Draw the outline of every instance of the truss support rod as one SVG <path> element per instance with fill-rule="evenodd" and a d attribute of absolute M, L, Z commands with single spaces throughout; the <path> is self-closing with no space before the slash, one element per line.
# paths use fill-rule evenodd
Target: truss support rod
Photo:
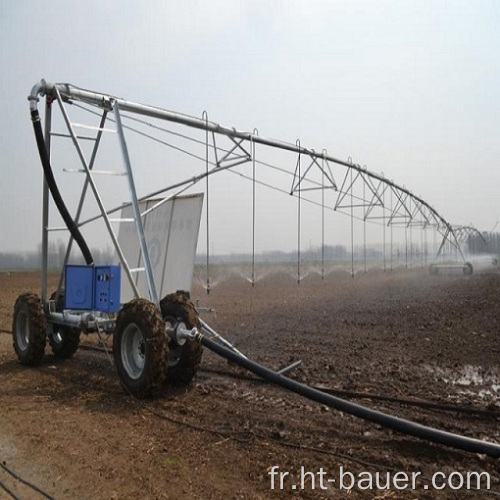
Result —
<path fill-rule="evenodd" d="M 230 170 L 231 166 L 225 166 L 223 167 L 215 168 L 206 173 L 206 172 L 187 180 L 180 182 L 174 184 L 153 192 L 151 192 L 143 196 L 138 199 L 139 203 L 141 202 L 165 193 L 174 189 L 179 188 L 176 192 L 163 201 L 165 202 L 178 196 L 208 176 L 224 170 Z M 108 210 L 106 213 L 109 216 L 127 207 L 131 206 L 131 202 L 127 202 Z M 100 219 L 103 215 L 96 215 L 85 220 L 79 223 L 80 227 Z M 146 211 L 143 215 L 144 215 L 148 212 Z"/>
<path fill-rule="evenodd" d="M 111 100 L 118 104 L 122 112 L 129 112 L 177 123 L 195 128 L 209 131 L 215 134 L 220 134 L 232 138 L 247 140 L 263 145 L 308 155 L 312 158 L 319 159 L 322 155 L 316 153 L 312 150 L 299 145 L 261 137 L 248 132 L 244 132 L 231 128 L 222 126 L 214 122 L 210 122 L 202 118 L 197 118 L 151 106 L 136 103 L 101 93 L 81 89 L 72 85 L 59 83 L 55 85 L 60 91 L 64 99 L 69 100 L 73 99 L 82 101 L 94 106 L 103 107 L 109 106 Z M 326 160 L 366 174 L 373 179 L 377 179 L 410 196 L 421 203 L 445 225 L 448 224 L 429 204 L 406 189 L 386 179 L 381 175 L 373 172 L 365 171 L 358 165 L 329 156 L 325 156 Z M 44 83 L 40 85 L 39 93 L 51 92 L 54 86 Z"/>
<path fill-rule="evenodd" d="M 143 259 L 148 287 L 151 301 L 159 307 L 159 299 L 157 293 L 153 275 L 152 266 L 146 240 L 136 191 L 128 149 L 123 130 L 120 112 L 120 107 L 117 101 L 114 104 L 114 110 L 118 135 L 122 151 L 123 158 L 128 177 L 132 205 L 136 227 L 139 239 L 139 243 Z"/>
<path fill-rule="evenodd" d="M 218 333 L 205 322 L 202 320 L 200 320 L 201 326 L 201 332 L 215 338 L 224 346 L 228 349 L 235 353 L 239 356 L 244 359 L 249 359 L 232 344 Z"/>
<path fill-rule="evenodd" d="M 107 117 L 108 111 L 104 110 L 100 123 L 97 135 L 95 139 L 94 146 L 91 155 L 88 167 L 92 171 L 102 136 L 105 123 Z M 55 298 L 57 304 L 57 302 L 59 293 L 63 286 L 64 274 L 64 270 L 69 260 L 70 255 L 73 242 L 74 241 L 72 236 L 70 236 L 67 247 L 63 265 L 63 270 L 60 275 L 58 287 Z M 87 190 L 88 190 L 89 180 L 86 176 L 76 213 L 74 219 L 76 224 L 78 225 L 81 214 Z"/>
<path fill-rule="evenodd" d="M 56 95 L 63 117 L 76 149 L 80 160 L 84 168 L 91 188 L 112 241 L 120 259 L 135 295 L 139 297 L 139 294 L 132 276 L 130 272 L 129 267 L 122 252 L 114 231 L 95 183 L 92 177 L 91 172 L 77 138 L 61 97 L 56 87 Z"/>
<path fill-rule="evenodd" d="M 443 236 L 443 238 L 440 246 L 437 252 L 437 256 L 438 258 L 445 246 L 450 230 L 448 227 L 447 230 Z M 442 255 L 444 256 L 444 251 Z"/>
<path fill-rule="evenodd" d="M 207 131 L 213 134 L 223 135 L 232 140 L 240 149 L 244 150 L 236 140 L 245 141 L 252 141 L 258 144 L 307 155 L 315 162 L 320 158 L 324 158 L 328 162 L 336 163 L 367 176 L 372 180 L 376 179 L 391 187 L 395 191 L 400 201 L 404 200 L 404 195 L 408 196 L 425 207 L 436 220 L 438 224 L 446 227 L 450 225 L 432 206 L 406 189 L 388 180 L 382 175 L 365 170 L 361 166 L 348 161 L 344 161 L 324 154 L 317 154 L 314 150 L 302 147 L 298 144 L 294 144 L 266 138 L 247 132 L 239 131 L 233 128 L 226 127 L 202 118 L 198 118 L 155 107 L 132 102 L 106 94 L 82 89 L 66 83 L 51 84 L 42 80 L 39 84 L 34 86 L 29 99 L 34 103 L 38 98 L 36 94 L 52 96 L 58 91 L 61 95 L 63 100 L 70 102 L 73 100 L 106 109 L 111 109 L 111 103 L 118 105 L 122 112 L 128 112 L 163 120 Z M 389 223 L 396 214 L 394 210 Z"/>

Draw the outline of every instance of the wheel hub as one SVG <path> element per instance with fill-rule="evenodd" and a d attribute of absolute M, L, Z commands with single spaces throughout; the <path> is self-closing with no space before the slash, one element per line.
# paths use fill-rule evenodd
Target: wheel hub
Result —
<path fill-rule="evenodd" d="M 123 336 L 123 341 L 121 345 L 121 357 L 123 361 L 123 365 L 129 377 L 136 380 L 140 377 L 144 369 L 146 356 L 145 353 L 145 344 L 143 335 L 138 326 L 134 324 L 130 324 L 125 330 Z"/>

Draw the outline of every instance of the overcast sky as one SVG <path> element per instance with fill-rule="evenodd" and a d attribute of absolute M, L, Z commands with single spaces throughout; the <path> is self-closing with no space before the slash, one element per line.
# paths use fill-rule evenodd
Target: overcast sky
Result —
<path fill-rule="evenodd" d="M 499 2 L 494 0 L 337 0 L 222 0 L 198 1 L 52 0 L 48 2 L 29 0 L 1 0 L 0 5 L 0 83 L 3 90 L 2 120 L 0 126 L 1 209 L 0 230 L 0 251 L 34 250 L 40 240 L 41 174 L 26 99 L 32 86 L 43 77 L 50 81 L 65 82 L 197 116 L 207 109 L 212 120 L 242 130 L 258 129 L 260 135 L 294 142 L 299 137 L 302 145 L 319 151 L 326 147 L 332 156 L 353 161 L 385 175 L 426 200 L 453 224 L 471 224 L 488 232 L 500 218 L 500 67 Z"/>

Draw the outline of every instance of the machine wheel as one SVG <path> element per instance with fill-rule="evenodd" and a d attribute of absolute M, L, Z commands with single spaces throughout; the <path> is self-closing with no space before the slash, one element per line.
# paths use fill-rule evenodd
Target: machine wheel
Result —
<path fill-rule="evenodd" d="M 67 359 L 71 358 L 78 349 L 80 341 L 80 331 L 78 328 L 54 324 L 52 329 L 52 333 L 48 333 L 48 338 L 52 351 L 56 357 Z M 62 312 L 64 308 L 64 290 L 61 290 L 56 306 L 56 312 Z M 55 292 L 51 295 L 50 300 L 54 300 L 57 292 Z"/>
<path fill-rule="evenodd" d="M 126 303 L 119 313 L 116 324 L 116 329 L 113 340 L 114 357 L 119 377 L 124 387 L 136 397 L 141 398 L 155 396 L 159 394 L 166 376 L 167 343 L 165 333 L 165 324 L 157 307 L 148 300 L 140 298 Z"/>
<path fill-rule="evenodd" d="M 473 273 L 473 267 L 471 263 L 470 262 L 466 262 L 464 265 L 463 269 L 463 273 L 466 275 L 472 275 Z"/>
<path fill-rule="evenodd" d="M 167 379 L 169 383 L 176 384 L 188 384 L 192 379 L 196 373 L 200 365 L 203 352 L 203 347 L 199 342 L 187 340 L 183 345 L 179 345 L 175 339 L 169 339 L 169 349 Z M 200 328 L 200 323 L 198 315 L 194 305 L 190 300 L 188 294 L 184 292 L 176 292 L 166 296 L 161 300 L 160 305 L 162 315 L 166 322 L 172 322 L 176 324 L 182 321 L 187 329 L 195 328 Z"/>
<path fill-rule="evenodd" d="M 13 345 L 16 353 L 21 364 L 33 366 L 39 365 L 43 357 L 46 343 L 46 319 L 43 310 L 40 298 L 35 294 L 31 293 L 26 293 L 19 296 L 16 301 L 14 308 L 12 332 L 13 332 Z"/>

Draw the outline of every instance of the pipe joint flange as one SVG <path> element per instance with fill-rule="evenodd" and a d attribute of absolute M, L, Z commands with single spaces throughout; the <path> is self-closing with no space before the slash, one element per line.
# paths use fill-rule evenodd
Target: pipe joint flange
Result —
<path fill-rule="evenodd" d="M 195 327 L 191 329 L 187 329 L 185 323 L 181 321 L 177 322 L 172 321 L 171 319 L 166 319 L 166 333 L 168 337 L 176 342 L 180 346 L 184 345 L 187 340 L 193 341 L 197 340 L 199 336 L 199 330 Z"/>
<path fill-rule="evenodd" d="M 187 340 L 193 341 L 196 340 L 199 334 L 198 330 L 195 326 L 191 329 L 187 329 L 185 324 L 182 322 L 180 322 L 175 329 L 175 336 L 176 340 L 179 345 L 184 345 Z"/>

